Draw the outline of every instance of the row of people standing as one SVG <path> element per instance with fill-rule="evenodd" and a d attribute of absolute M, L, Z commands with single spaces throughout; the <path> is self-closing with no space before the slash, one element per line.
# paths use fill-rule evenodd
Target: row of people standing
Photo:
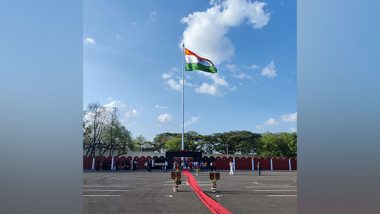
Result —
<path fill-rule="evenodd" d="M 132 161 L 126 160 L 123 161 L 119 160 L 115 160 L 115 161 L 112 168 L 112 161 L 110 160 L 98 160 L 95 164 L 95 170 L 98 171 L 112 171 L 110 170 L 118 171 L 122 171 L 134 169 L 137 169 L 138 162 L 136 160 Z"/>
<path fill-rule="evenodd" d="M 216 165 L 214 161 L 206 162 L 208 161 L 202 162 L 204 161 L 174 161 L 173 164 L 173 170 L 178 169 L 176 168 L 187 169 L 191 171 L 195 170 L 202 171 L 215 171 L 216 169 Z"/>
<path fill-rule="evenodd" d="M 229 173 L 230 175 L 234 175 L 235 168 L 234 163 L 235 162 L 230 161 L 229 163 L 230 171 Z M 261 176 L 261 168 L 260 161 L 258 161 L 256 166 L 258 171 L 258 175 Z"/>
<path fill-rule="evenodd" d="M 176 167 L 183 169 L 187 169 L 191 171 L 196 170 L 197 172 L 202 171 L 216 171 L 216 165 L 214 161 L 206 162 L 208 161 L 179 161 L 181 160 L 173 162 L 173 169 L 176 169 Z M 123 163 L 115 161 L 114 168 L 116 170 L 137 170 L 139 165 L 138 160 L 134 159 L 132 160 L 123 162 Z M 97 162 L 95 170 L 98 171 L 104 171 L 111 170 L 111 162 L 104 160 Z M 155 165 L 154 159 L 148 159 L 144 165 L 146 169 L 150 172 L 153 167 L 154 169 Z M 229 163 L 230 170 L 230 174 L 233 175 L 235 169 L 234 164 L 231 160 Z M 258 161 L 256 165 L 259 177 L 261 174 L 261 170 L 260 161 Z M 165 159 L 164 165 L 162 166 L 162 170 L 167 171 L 168 167 L 168 163 Z"/>
<path fill-rule="evenodd" d="M 154 163 L 155 163 L 153 159 L 148 159 L 145 163 L 144 165 L 146 169 L 150 172 L 152 171 L 150 170 L 154 167 Z"/>

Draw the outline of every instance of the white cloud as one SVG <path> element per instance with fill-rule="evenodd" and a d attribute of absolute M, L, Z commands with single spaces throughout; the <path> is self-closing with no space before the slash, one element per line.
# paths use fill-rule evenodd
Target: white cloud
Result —
<path fill-rule="evenodd" d="M 131 119 L 134 118 L 139 115 L 139 114 L 138 110 L 130 107 L 126 104 L 118 100 L 111 100 L 110 102 L 103 105 L 103 107 L 105 107 L 108 112 L 112 112 L 115 107 L 118 109 L 118 113 L 121 117 L 120 118 L 121 122 L 125 123 L 126 122 Z"/>
<path fill-rule="evenodd" d="M 194 12 L 186 17 L 182 18 L 181 22 L 188 25 L 183 33 L 183 39 L 180 43 L 181 48 L 183 43 L 193 51 L 211 60 L 216 64 L 219 64 L 224 61 L 230 59 L 234 54 L 234 46 L 227 36 L 230 28 L 239 26 L 243 22 L 249 23 L 254 28 L 258 29 L 264 27 L 269 21 L 270 17 L 270 13 L 265 11 L 266 3 L 257 1 L 252 3 L 247 0 L 226 0 L 222 2 L 213 0 L 209 3 L 213 6 L 205 11 L 198 12 Z"/>
<path fill-rule="evenodd" d="M 170 72 L 165 72 L 162 74 L 162 78 L 164 79 L 168 79 L 171 78 L 173 74 Z"/>
<path fill-rule="evenodd" d="M 293 132 L 297 132 L 297 128 L 296 127 L 292 127 L 290 130 L 290 132 L 295 133 Z"/>
<path fill-rule="evenodd" d="M 297 112 L 290 114 L 285 114 L 281 116 L 281 121 L 284 122 L 296 122 L 297 120 Z"/>
<path fill-rule="evenodd" d="M 266 127 L 278 125 L 280 124 L 276 119 L 272 118 L 268 119 L 264 124 L 258 125 L 256 127 L 257 129 L 261 129 Z"/>
<path fill-rule="evenodd" d="M 197 93 L 213 95 L 218 95 L 221 93 L 218 90 L 217 86 L 214 84 L 211 85 L 207 83 L 202 83 L 202 85 L 195 89 L 196 94 Z"/>
<path fill-rule="evenodd" d="M 222 0 L 210 0 L 210 3 L 211 5 L 220 4 L 221 1 L 222 3 Z"/>
<path fill-rule="evenodd" d="M 262 69 L 261 74 L 261 75 L 272 78 L 276 76 L 277 74 L 276 68 L 273 59 L 269 64 Z"/>
<path fill-rule="evenodd" d="M 112 111 L 114 107 L 118 108 L 119 111 L 122 111 L 127 109 L 127 105 L 121 102 L 122 101 L 115 100 L 113 100 L 108 103 L 103 105 L 108 111 Z"/>
<path fill-rule="evenodd" d="M 165 113 L 167 114 L 162 114 L 158 116 L 157 120 L 161 123 L 165 123 L 169 122 L 172 118 L 172 115 L 170 114 Z"/>
<path fill-rule="evenodd" d="M 217 76 L 219 75 L 205 73 L 201 72 L 213 81 L 212 84 L 207 83 L 203 83 L 199 86 L 198 84 L 193 84 L 187 80 L 184 81 L 185 86 L 190 87 L 194 87 L 196 93 L 201 93 L 213 95 L 221 95 L 222 93 L 221 87 L 225 88 L 229 86 L 228 82 L 223 77 Z M 169 89 L 180 92 L 182 91 L 182 77 L 178 76 L 174 76 L 174 78 L 172 73 L 167 72 L 162 74 L 162 80 L 163 78 L 165 84 L 169 87 Z"/>
<path fill-rule="evenodd" d="M 186 80 L 184 80 L 184 82 L 185 86 L 192 87 L 197 87 L 197 85 L 195 84 L 193 84 Z M 181 87 L 182 85 L 182 80 L 181 82 Z"/>
<path fill-rule="evenodd" d="M 206 76 L 207 76 L 213 80 L 214 84 L 222 86 L 228 86 L 229 84 L 224 78 L 224 77 L 217 75 L 219 74 L 204 73 L 202 71 L 202 75 L 203 74 Z"/>
<path fill-rule="evenodd" d="M 292 123 L 297 122 L 297 112 L 289 114 L 283 114 L 279 119 L 271 118 L 267 120 L 264 124 L 257 125 L 256 128 L 258 129 L 262 129 L 266 127 L 269 127 L 279 125 L 280 125 L 282 121 L 282 123 Z M 294 132 L 295 127 L 294 129 L 294 127 L 289 130 L 292 132 Z"/>
<path fill-rule="evenodd" d="M 260 66 L 255 64 L 253 64 L 249 67 L 252 69 L 256 69 L 260 68 Z"/>
<path fill-rule="evenodd" d="M 235 64 L 228 64 L 224 65 L 227 66 L 225 67 L 231 71 L 237 71 L 238 70 L 238 66 Z"/>
<path fill-rule="evenodd" d="M 169 79 L 165 82 L 169 87 L 169 88 L 173 90 L 178 91 L 180 92 L 182 89 L 182 80 L 175 81 L 174 79 Z"/>
<path fill-rule="evenodd" d="M 161 76 L 164 81 L 165 84 L 169 86 L 170 89 L 180 92 L 182 91 L 182 77 L 180 76 L 173 76 L 174 74 L 174 72 L 178 72 L 178 69 L 176 68 L 172 68 L 170 71 L 166 72 L 164 72 Z M 193 84 L 186 80 L 184 82 L 185 86 L 191 87 L 195 87 L 197 86 Z"/>
<path fill-rule="evenodd" d="M 195 78 L 191 75 L 185 73 L 185 79 L 193 79 Z"/>
<path fill-rule="evenodd" d="M 280 124 L 279 123 L 276 119 L 272 118 L 271 118 L 270 119 L 266 121 L 264 125 L 267 126 L 272 126 Z"/>
<path fill-rule="evenodd" d="M 157 12 L 158 11 L 153 11 L 150 13 L 150 17 L 151 21 L 155 21 L 156 20 Z"/>
<path fill-rule="evenodd" d="M 223 93 L 222 89 L 224 88 L 228 88 L 230 84 L 226 81 L 224 77 L 217 74 L 213 74 L 204 72 L 200 72 L 198 73 L 210 79 L 213 83 L 205 83 L 205 82 L 200 85 L 191 83 L 187 80 L 184 81 L 185 86 L 195 88 L 195 93 L 200 93 L 212 95 L 222 95 Z M 178 75 L 174 75 L 175 72 L 179 72 L 177 68 L 172 68 L 169 72 L 164 72 L 161 76 L 164 81 L 164 82 L 168 87 L 169 89 L 180 92 L 182 91 L 182 77 Z"/>
<path fill-rule="evenodd" d="M 157 104 L 156 106 L 155 104 L 155 108 L 163 110 L 168 108 L 168 106 L 162 106 Z"/>
<path fill-rule="evenodd" d="M 229 87 L 229 83 L 226 81 L 224 77 L 217 74 L 205 73 L 206 72 L 201 72 L 199 73 L 209 78 L 212 82 L 211 84 L 207 83 L 203 83 L 199 86 L 195 88 L 195 92 L 198 93 L 200 93 L 212 95 L 222 95 L 223 93 L 223 89 L 225 89 Z"/>
<path fill-rule="evenodd" d="M 95 44 L 95 42 L 94 38 L 88 37 L 86 37 L 84 41 L 86 43 L 91 44 Z"/>
<path fill-rule="evenodd" d="M 199 121 L 200 117 L 201 116 L 193 116 L 190 118 L 191 119 L 187 121 L 183 124 L 186 126 L 192 125 L 193 124 Z"/>
<path fill-rule="evenodd" d="M 135 109 L 131 109 L 129 110 L 125 113 L 125 116 L 127 120 L 135 117 L 140 113 Z"/>
<path fill-rule="evenodd" d="M 235 78 L 240 79 L 249 79 L 253 78 L 249 75 L 245 73 L 242 73 L 234 75 Z"/>
<path fill-rule="evenodd" d="M 232 74 L 233 77 L 239 79 L 251 79 L 253 78 L 249 75 L 240 71 L 240 69 L 237 65 L 233 64 L 227 64 L 226 67 Z"/>

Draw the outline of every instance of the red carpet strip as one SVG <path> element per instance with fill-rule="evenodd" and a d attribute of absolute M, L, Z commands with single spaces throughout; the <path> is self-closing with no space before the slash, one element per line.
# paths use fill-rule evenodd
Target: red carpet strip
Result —
<path fill-rule="evenodd" d="M 220 204 L 214 200 L 204 193 L 202 189 L 201 189 L 193 175 L 188 171 L 184 170 L 183 173 L 183 174 L 187 176 L 188 182 L 191 187 L 206 207 L 214 214 L 231 214 L 231 212 L 229 211 Z"/>

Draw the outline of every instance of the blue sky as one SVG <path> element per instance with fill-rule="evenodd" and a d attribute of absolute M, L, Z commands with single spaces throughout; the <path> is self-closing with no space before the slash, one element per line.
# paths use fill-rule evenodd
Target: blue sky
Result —
<path fill-rule="evenodd" d="M 155 135 L 164 132 L 181 132 L 182 117 L 181 112 L 181 83 L 178 78 L 181 76 L 182 56 L 180 45 L 183 40 L 187 48 L 201 56 L 209 59 L 215 63 L 218 69 L 218 75 L 209 75 L 203 72 L 187 72 L 185 87 L 185 131 L 196 131 L 202 134 L 208 134 L 233 130 L 247 130 L 260 133 L 285 131 L 290 132 L 296 130 L 297 107 L 296 78 L 296 0 L 253 1 L 241 0 L 210 1 L 198 0 L 189 1 L 179 0 L 146 1 L 102 0 L 84 0 L 83 72 L 84 84 L 83 109 L 92 101 L 98 101 L 102 104 L 111 107 L 116 105 L 119 109 L 119 117 L 134 136 L 142 135 L 151 141 Z"/>

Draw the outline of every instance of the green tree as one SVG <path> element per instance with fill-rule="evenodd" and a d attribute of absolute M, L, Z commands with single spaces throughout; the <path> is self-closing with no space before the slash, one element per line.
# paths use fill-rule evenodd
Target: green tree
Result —
<path fill-rule="evenodd" d="M 107 112 L 107 109 L 102 106 L 97 102 L 93 102 L 88 104 L 87 108 L 84 112 L 83 122 L 84 124 L 84 129 L 85 135 L 83 143 L 84 149 L 87 150 L 86 156 L 94 157 L 97 148 L 99 152 L 98 156 L 104 149 L 104 143 L 102 139 L 104 131 L 109 121 L 109 112 Z"/>
<path fill-rule="evenodd" d="M 254 154 L 257 152 L 258 146 L 260 139 L 261 135 L 257 134 L 247 131 L 240 131 L 238 132 L 232 132 L 230 137 L 229 138 L 229 142 L 232 142 L 237 145 L 235 145 L 236 152 L 238 152 L 242 154 Z"/>
<path fill-rule="evenodd" d="M 83 145 L 85 150 L 86 146 L 89 146 L 91 142 L 91 128 L 93 127 L 89 126 L 86 126 L 86 124 L 87 123 L 83 122 Z"/>
<path fill-rule="evenodd" d="M 291 133 L 290 141 L 288 143 L 289 148 L 291 153 L 290 152 L 290 156 L 295 157 L 297 156 L 297 133 L 295 132 L 293 133 Z"/>
<path fill-rule="evenodd" d="M 190 131 L 186 133 L 185 134 L 185 150 L 196 151 L 201 151 L 202 146 L 201 144 L 202 136 L 196 132 L 194 131 Z"/>
<path fill-rule="evenodd" d="M 237 153 L 244 154 L 253 154 L 257 151 L 260 140 L 260 135 L 247 131 L 229 131 L 231 132 L 217 133 L 212 135 L 204 136 L 202 144 L 204 149 L 205 147 L 208 153 L 219 152 L 217 153 L 227 154 L 227 149 L 229 154 L 233 154 Z"/>
<path fill-rule="evenodd" d="M 146 148 L 146 143 L 147 141 L 145 137 L 141 135 L 137 136 L 134 140 L 133 147 L 134 151 L 144 151 L 145 146 Z"/>
<path fill-rule="evenodd" d="M 182 139 L 177 137 L 174 137 L 172 138 L 167 141 L 166 141 L 165 145 L 165 149 L 168 151 L 176 151 L 181 149 L 181 145 Z"/>
<path fill-rule="evenodd" d="M 176 134 L 170 133 L 162 133 L 157 135 L 156 135 L 155 139 L 154 137 L 152 144 L 153 143 L 154 150 L 160 152 L 164 152 L 165 147 L 165 143 L 172 138 L 175 137 Z"/>
<path fill-rule="evenodd" d="M 276 134 L 268 133 L 262 135 L 260 139 L 259 153 L 257 153 L 261 156 L 268 157 L 293 157 L 297 155 L 297 137 L 296 133 L 287 133 L 283 132 L 283 133 Z"/>
<path fill-rule="evenodd" d="M 297 155 L 297 133 L 284 133 L 286 132 L 275 134 L 271 133 L 259 134 L 248 131 L 232 131 L 220 133 L 215 133 L 211 135 L 202 135 L 190 130 L 189 132 L 185 133 L 185 149 L 188 150 L 205 152 L 210 154 L 217 153 L 227 154 L 227 147 L 230 154 L 256 154 L 261 156 L 270 157 L 276 156 L 293 157 Z M 163 133 L 158 135 L 157 135 L 152 143 L 154 148 L 162 148 L 162 150 L 170 148 L 172 150 L 177 150 L 181 148 L 181 133 Z M 161 144 L 158 147 L 157 144 Z"/>
<path fill-rule="evenodd" d="M 216 142 L 216 137 L 213 135 L 205 135 L 207 136 L 203 136 L 199 143 L 200 145 L 201 151 L 205 152 L 209 154 L 211 154 L 215 152 L 215 147 L 217 143 Z"/>
<path fill-rule="evenodd" d="M 293 157 L 297 156 L 297 134 L 295 133 L 287 133 L 283 132 L 285 133 L 280 133 L 278 137 L 280 142 L 280 146 L 279 150 L 281 151 L 283 156 L 289 157 Z"/>
<path fill-rule="evenodd" d="M 87 108 L 84 112 L 83 127 L 83 147 L 85 151 L 87 149 L 86 156 L 95 156 L 95 150 L 97 149 L 98 155 L 103 155 L 107 153 L 112 156 L 117 156 L 125 154 L 129 151 L 135 148 L 134 142 L 132 139 L 131 134 L 120 122 L 118 118 L 118 109 L 116 108 L 108 109 L 96 102 L 89 104 Z"/>
<path fill-rule="evenodd" d="M 115 151 L 116 150 L 118 146 L 116 141 L 118 140 L 119 130 L 120 123 L 119 123 L 117 114 L 118 110 L 115 106 L 110 113 L 110 122 L 105 126 L 104 133 L 102 139 L 103 142 L 105 142 L 104 144 L 102 153 L 99 155 L 104 155 L 108 150 L 109 152 L 109 156 L 113 156 Z"/>
<path fill-rule="evenodd" d="M 116 128 L 118 128 L 117 131 L 116 141 L 118 153 L 117 155 L 119 156 L 120 155 L 127 154 L 128 152 L 133 150 L 133 142 L 131 134 L 125 127 L 121 125 Z"/>
<path fill-rule="evenodd" d="M 258 155 L 261 156 L 265 157 L 269 157 L 274 155 L 274 151 L 276 151 L 275 137 L 274 135 L 270 133 L 262 134 L 262 135 L 260 139 L 260 145 L 258 149 Z"/>

